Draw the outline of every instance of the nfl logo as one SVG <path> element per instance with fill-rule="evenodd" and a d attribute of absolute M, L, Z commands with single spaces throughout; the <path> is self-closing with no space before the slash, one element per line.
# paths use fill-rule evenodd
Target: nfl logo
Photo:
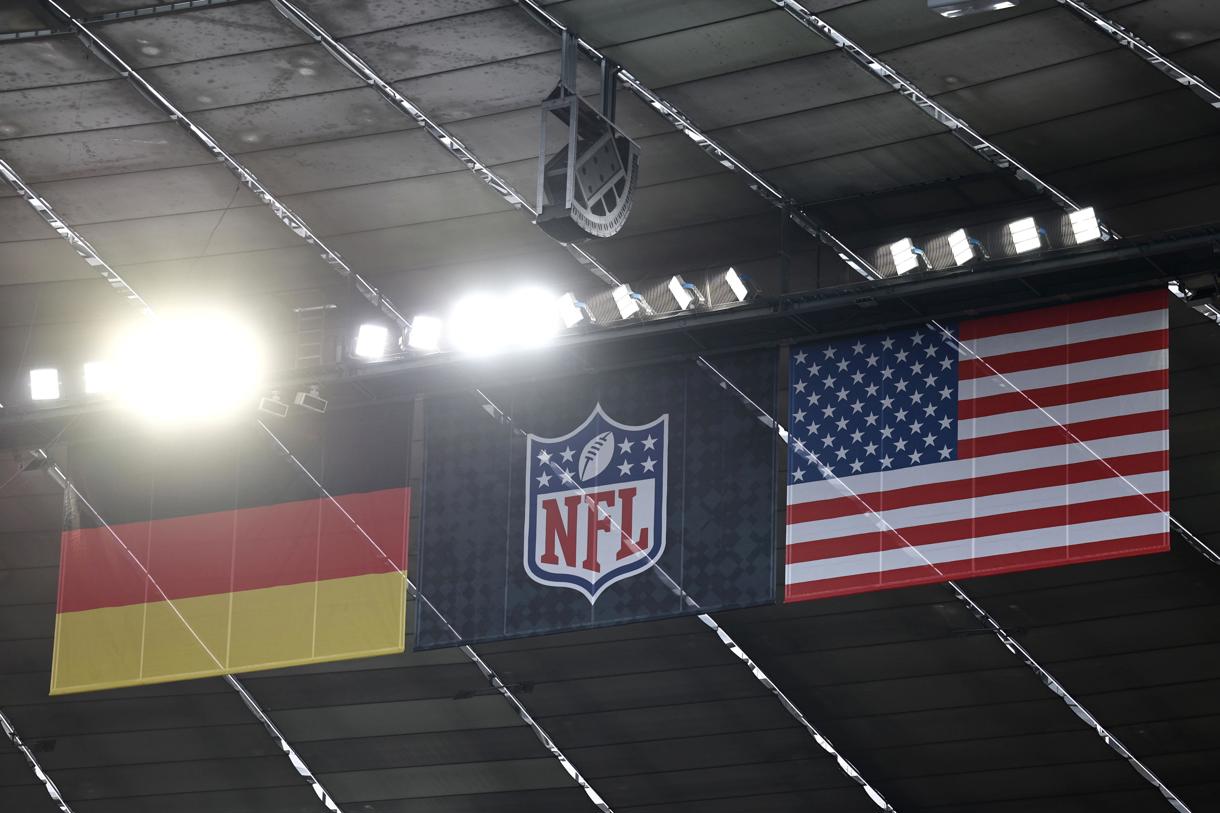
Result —
<path fill-rule="evenodd" d="M 527 435 L 527 482 L 524 563 L 527 574 L 539 584 L 579 590 L 592 604 L 609 585 L 648 570 L 659 559 L 665 547 L 668 414 L 640 427 L 622 424 L 608 417 L 598 404 L 582 425 L 563 437 L 549 438 Z"/>

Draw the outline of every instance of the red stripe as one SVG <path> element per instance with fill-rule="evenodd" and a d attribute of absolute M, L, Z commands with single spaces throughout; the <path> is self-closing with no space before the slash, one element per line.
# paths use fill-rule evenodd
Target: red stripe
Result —
<path fill-rule="evenodd" d="M 973 358 L 962 360 L 959 364 L 959 379 L 964 380 L 985 377 L 997 374 L 1050 367 L 1130 354 L 1165 349 L 1168 345 L 1168 332 L 1166 328 L 1148 331 L 1009 353 L 988 356 L 982 359 Z"/>
<path fill-rule="evenodd" d="M 1169 500 L 1166 491 L 1144 495 L 1136 495 L 1019 511 L 1010 511 L 1002 514 L 931 523 L 901 528 L 896 531 L 880 531 L 834 538 L 791 543 L 787 547 L 787 564 L 793 564 L 937 543 L 1043 529 L 1165 511 Z"/>
<path fill-rule="evenodd" d="M 1007 393 L 960 401 L 958 417 L 963 420 L 1031 409 L 1037 407 L 1043 408 L 1163 389 L 1167 388 L 1168 370 L 1162 369 L 1062 385 L 1028 389 L 1020 393 Z"/>
<path fill-rule="evenodd" d="M 410 490 L 398 488 L 336 497 L 337 501 L 389 557 L 388 563 L 330 500 L 318 499 L 111 526 L 170 600 L 400 570 L 405 567 Z M 105 527 L 64 531 L 61 541 L 61 579 L 58 613 L 162 600 L 162 595 Z"/>
<path fill-rule="evenodd" d="M 1025 430 L 976 438 L 958 440 L 958 459 L 966 459 L 983 456 L 1074 443 L 1074 439 L 1082 441 L 1163 430 L 1168 426 L 1168 410 L 1159 410 Z"/>
<path fill-rule="evenodd" d="M 935 483 L 888 490 L 884 494 L 884 508 L 890 510 L 932 503 L 952 501 L 1109 478 L 1118 475 L 1132 475 L 1167 470 L 1167 452 L 1161 451 L 1112 457 L 1104 461 L 1094 460 L 978 477 L 965 480 Z M 873 511 L 882 511 L 882 492 L 860 494 L 860 500 L 850 497 L 839 497 L 790 505 L 788 509 L 788 525 L 864 513 L 866 509 L 861 504 L 861 499 Z"/>
<path fill-rule="evenodd" d="M 945 581 L 951 579 L 990 575 L 1121 557 L 1169 551 L 1168 533 L 1138 536 L 1070 546 L 992 556 L 937 564 L 936 569 L 926 566 L 913 567 L 791 584 L 785 587 L 785 602 L 791 602 Z"/>
<path fill-rule="evenodd" d="M 1060 306 L 964 321 L 959 325 L 959 338 L 964 341 L 1009 333 L 1026 331 L 1135 313 L 1153 311 L 1165 308 L 1167 303 L 1167 294 L 1164 288 L 1155 290 Z"/>

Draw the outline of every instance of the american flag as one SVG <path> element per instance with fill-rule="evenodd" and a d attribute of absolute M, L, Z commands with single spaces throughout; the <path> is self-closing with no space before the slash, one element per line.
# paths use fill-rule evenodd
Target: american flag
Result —
<path fill-rule="evenodd" d="M 791 601 L 1158 551 L 1168 550 L 1168 336 L 1166 294 L 1161 290 L 942 325 L 954 338 L 931 326 L 794 347 L 791 354 L 787 510 L 786 600 Z"/>

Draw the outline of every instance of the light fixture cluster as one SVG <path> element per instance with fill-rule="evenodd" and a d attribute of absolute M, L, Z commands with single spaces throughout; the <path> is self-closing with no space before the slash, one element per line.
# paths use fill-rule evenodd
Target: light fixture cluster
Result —
<path fill-rule="evenodd" d="M 430 353 L 452 351 L 468 356 L 483 357 L 544 346 L 566 329 L 667 316 L 703 307 L 740 304 L 757 293 L 748 276 L 732 268 L 710 275 L 702 286 L 676 274 L 663 284 L 651 283 L 640 290 L 625 283 L 595 293 L 584 300 L 571 291 L 558 295 L 540 288 L 524 287 L 501 293 L 476 292 L 459 299 L 444 318 L 426 313 L 417 314 L 396 343 L 388 325 L 371 322 L 360 325 L 351 346 L 351 356 L 369 362 L 399 357 L 404 353 Z M 714 296 L 712 290 L 723 288 L 723 296 Z"/>
<path fill-rule="evenodd" d="M 943 237 L 932 238 L 945 244 L 939 252 L 941 258 L 939 262 L 933 261 L 928 248 L 932 240 L 923 247 L 917 246 L 911 238 L 905 237 L 888 245 L 888 257 L 896 274 L 900 276 L 916 270 L 945 270 L 966 265 L 972 261 L 992 259 L 992 255 L 983 242 L 962 227 Z M 1002 245 L 994 250 L 998 253 L 1016 256 L 1054 247 L 1047 230 L 1036 217 L 1028 216 L 1007 223 L 1003 228 L 1001 239 Z M 1092 206 L 1066 213 L 1058 227 L 1062 245 L 1079 245 L 1102 238 L 1102 229 Z"/>
<path fill-rule="evenodd" d="M 255 402 L 263 370 L 262 348 L 254 333 L 228 314 L 202 310 L 167 313 L 135 323 L 116 336 L 98 359 L 84 363 L 80 377 L 64 379 L 57 367 L 40 367 L 29 371 L 29 392 L 31 401 L 43 403 L 58 401 L 66 395 L 111 398 L 156 423 L 210 420 Z"/>

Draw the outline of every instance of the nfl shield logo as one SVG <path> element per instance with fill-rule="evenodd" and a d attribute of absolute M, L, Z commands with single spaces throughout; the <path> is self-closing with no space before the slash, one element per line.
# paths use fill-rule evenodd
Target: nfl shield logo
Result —
<path fill-rule="evenodd" d="M 662 415 L 649 424 L 634 426 L 622 424 L 608 417 L 598 404 L 582 425 L 560 438 L 527 437 L 527 484 L 524 559 L 525 571 L 539 584 L 579 590 L 592 603 L 613 583 L 646 571 L 658 560 L 665 548 L 668 414 Z"/>

